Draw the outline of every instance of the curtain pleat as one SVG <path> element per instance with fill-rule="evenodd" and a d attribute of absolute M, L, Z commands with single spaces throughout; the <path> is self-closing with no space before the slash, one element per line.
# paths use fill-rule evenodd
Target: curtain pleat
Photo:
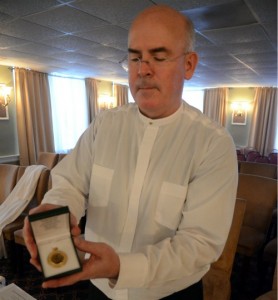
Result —
<path fill-rule="evenodd" d="M 90 78 L 86 78 L 85 80 L 87 99 L 88 99 L 89 123 L 91 123 L 94 118 L 99 111 L 98 102 L 98 96 L 97 81 L 94 79 Z"/>
<path fill-rule="evenodd" d="M 267 155 L 273 150 L 275 141 L 275 137 L 277 132 L 276 119 L 277 121 L 277 88 L 267 87 L 258 87 L 255 92 L 255 96 L 254 103 L 253 112 L 250 129 L 248 144 L 249 147 L 253 147 L 263 155 Z"/>
<path fill-rule="evenodd" d="M 117 106 L 121 106 L 127 104 L 128 102 L 128 87 L 124 85 L 115 84 L 117 101 Z"/>
<path fill-rule="evenodd" d="M 38 158 L 39 152 L 54 152 L 54 143 L 50 97 L 50 94 L 47 74 L 20 68 L 15 68 L 15 83 L 16 101 L 17 121 L 18 141 L 19 145 L 20 165 L 28 165 L 35 164 Z"/>
<path fill-rule="evenodd" d="M 227 88 L 216 88 L 214 89 L 206 89 L 204 95 L 204 111 L 203 109 L 204 114 L 211 118 L 213 120 L 219 123 L 223 126 L 225 126 L 226 118 L 226 105 L 228 90 Z"/>

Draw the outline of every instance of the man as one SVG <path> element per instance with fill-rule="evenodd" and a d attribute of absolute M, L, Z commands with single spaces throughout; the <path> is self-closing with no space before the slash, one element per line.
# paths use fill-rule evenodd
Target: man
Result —
<path fill-rule="evenodd" d="M 46 288 L 72 284 L 80 280 L 92 279 L 92 299 L 130 299 L 135 300 L 162 299 L 203 299 L 201 279 L 223 250 L 232 219 L 237 185 L 237 173 L 236 152 L 231 138 L 225 130 L 182 101 L 181 97 L 184 79 L 188 80 L 192 77 L 198 60 L 197 55 L 193 50 L 194 30 L 190 21 L 180 13 L 166 6 L 152 6 L 137 16 L 130 29 L 128 43 L 129 85 L 136 103 L 106 111 L 98 115 L 80 139 L 75 148 L 52 172 L 53 188 L 46 195 L 41 206 L 31 213 L 54 208 L 58 205 L 68 205 L 72 214 L 72 235 L 79 235 L 77 223 L 86 210 L 87 219 L 85 233 L 85 240 L 75 239 L 76 248 L 87 253 L 82 272 L 73 275 L 43 283 Z M 26 219 L 24 231 L 26 242 L 31 255 L 31 262 L 40 270 L 40 265 L 37 258 L 37 250 L 30 232 L 30 225 Z"/>

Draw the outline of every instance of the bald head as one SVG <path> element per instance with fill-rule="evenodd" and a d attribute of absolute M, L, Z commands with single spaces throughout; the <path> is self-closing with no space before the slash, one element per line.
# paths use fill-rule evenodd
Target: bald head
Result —
<path fill-rule="evenodd" d="M 181 43 L 185 51 L 194 51 L 195 33 L 193 24 L 189 18 L 168 6 L 164 5 L 156 5 L 148 8 L 138 14 L 131 25 L 130 32 L 139 28 L 143 27 L 147 30 L 153 26 L 161 26 L 171 34 L 172 34 L 175 41 L 175 43 Z M 143 30 L 140 31 L 144 34 Z"/>

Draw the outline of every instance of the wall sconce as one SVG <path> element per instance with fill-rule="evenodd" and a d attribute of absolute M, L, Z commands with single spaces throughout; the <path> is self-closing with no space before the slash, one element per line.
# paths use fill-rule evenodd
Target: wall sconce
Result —
<path fill-rule="evenodd" d="M 246 125 L 247 121 L 247 112 L 249 109 L 249 103 L 245 102 L 233 102 L 231 106 L 232 108 L 232 124 L 235 125 Z"/>
<path fill-rule="evenodd" d="M 5 85 L 6 84 L 0 83 L 0 105 L 4 107 L 7 107 L 11 101 L 10 95 L 11 91 L 12 88 Z"/>
<path fill-rule="evenodd" d="M 100 110 L 104 110 L 113 108 L 115 105 L 115 98 L 105 94 L 103 94 L 99 96 L 98 101 Z"/>

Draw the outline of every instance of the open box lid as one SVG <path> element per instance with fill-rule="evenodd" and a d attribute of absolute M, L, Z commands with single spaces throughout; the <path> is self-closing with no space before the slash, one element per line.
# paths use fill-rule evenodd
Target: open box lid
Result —
<path fill-rule="evenodd" d="M 50 240 L 56 239 L 60 239 L 70 235 L 70 212 L 67 206 L 51 210 L 29 215 L 29 221 L 30 221 L 34 236 L 37 244 L 46 243 Z"/>

